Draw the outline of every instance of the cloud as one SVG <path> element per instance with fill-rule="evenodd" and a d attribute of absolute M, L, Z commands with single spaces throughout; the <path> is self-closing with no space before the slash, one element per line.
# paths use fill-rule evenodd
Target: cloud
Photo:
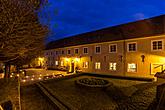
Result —
<path fill-rule="evenodd" d="M 140 20 L 145 19 L 145 15 L 142 13 L 136 13 L 134 16 L 135 20 Z"/>

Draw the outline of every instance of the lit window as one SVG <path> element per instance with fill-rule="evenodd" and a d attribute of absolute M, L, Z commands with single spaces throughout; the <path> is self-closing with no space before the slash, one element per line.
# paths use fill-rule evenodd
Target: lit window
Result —
<path fill-rule="evenodd" d="M 58 65 L 58 61 L 55 61 L 55 65 L 57 66 Z"/>
<path fill-rule="evenodd" d="M 127 48 L 128 52 L 132 52 L 137 50 L 137 43 L 128 43 Z"/>
<path fill-rule="evenodd" d="M 151 43 L 152 47 L 152 50 L 155 51 L 159 50 L 163 50 L 163 40 L 159 40 L 155 41 L 152 41 L 152 45 Z"/>
<path fill-rule="evenodd" d="M 61 66 L 64 66 L 64 62 L 62 60 L 61 62 Z"/>
<path fill-rule="evenodd" d="M 71 50 L 68 50 L 67 53 L 70 54 L 71 54 Z"/>
<path fill-rule="evenodd" d="M 137 65 L 134 63 L 128 63 L 128 72 L 136 72 L 137 70 Z"/>
<path fill-rule="evenodd" d="M 96 62 L 95 65 L 95 69 L 101 69 L 101 63 L 100 62 Z"/>
<path fill-rule="evenodd" d="M 83 53 L 86 54 L 88 54 L 88 48 L 86 47 L 83 48 Z"/>
<path fill-rule="evenodd" d="M 109 51 L 110 53 L 114 53 L 117 52 L 117 45 L 115 44 L 110 44 L 109 47 Z"/>
<path fill-rule="evenodd" d="M 100 46 L 96 46 L 95 49 L 95 53 L 101 53 L 101 47 Z"/>
<path fill-rule="evenodd" d="M 78 54 L 79 53 L 79 49 L 75 49 L 75 54 Z"/>
<path fill-rule="evenodd" d="M 115 71 L 116 69 L 116 63 L 109 63 L 109 70 L 111 70 Z"/>
<path fill-rule="evenodd" d="M 83 62 L 83 68 L 88 68 L 88 62 Z"/>

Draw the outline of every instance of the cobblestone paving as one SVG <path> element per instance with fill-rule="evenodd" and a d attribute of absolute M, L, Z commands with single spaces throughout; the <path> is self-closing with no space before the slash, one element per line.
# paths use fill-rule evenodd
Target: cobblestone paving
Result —
<path fill-rule="evenodd" d="M 124 95 L 124 94 L 120 89 L 116 87 L 112 87 L 111 90 L 106 91 L 112 92 L 110 93 L 109 93 L 112 98 L 116 101 L 118 105 L 115 109 L 118 110 L 154 110 L 154 107 L 153 109 L 149 106 L 153 106 L 151 104 L 155 101 L 156 87 L 157 86 L 153 83 L 148 83 L 144 84 L 141 84 L 133 85 L 137 87 L 137 90 L 130 96 L 129 97 Z M 128 90 L 130 88 L 129 86 Z"/>
<path fill-rule="evenodd" d="M 89 89 L 75 87 L 74 80 L 79 78 L 73 78 L 75 79 L 70 79 L 56 82 L 53 82 L 53 80 L 45 82 L 45 86 L 46 86 L 52 90 L 52 93 L 61 97 L 61 100 L 66 101 L 79 110 L 128 110 L 154 110 L 152 106 L 152 104 L 155 100 L 156 96 L 156 83 L 153 83 L 141 81 L 125 80 L 117 79 L 113 79 L 109 78 L 109 80 L 109 81 L 113 82 L 114 86 L 109 87 L 106 89 L 102 91 L 97 90 L 93 91 Z M 108 79 L 108 78 L 104 78 L 107 79 Z"/>

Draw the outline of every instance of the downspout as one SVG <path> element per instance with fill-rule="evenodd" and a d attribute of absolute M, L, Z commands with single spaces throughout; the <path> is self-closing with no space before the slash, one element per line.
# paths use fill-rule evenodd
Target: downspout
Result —
<path fill-rule="evenodd" d="M 126 51 L 126 45 L 125 36 L 123 30 L 121 28 L 121 35 L 123 39 L 123 61 L 122 59 L 123 63 L 123 73 L 125 77 L 126 75 L 126 53 L 127 49 Z"/>

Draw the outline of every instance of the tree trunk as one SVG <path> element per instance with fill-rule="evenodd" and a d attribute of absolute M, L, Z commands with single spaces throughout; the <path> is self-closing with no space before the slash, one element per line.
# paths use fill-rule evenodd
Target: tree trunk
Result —
<path fill-rule="evenodd" d="M 5 66 L 5 70 L 4 75 L 5 73 L 4 78 L 9 78 L 10 76 L 10 64 L 6 63 Z"/>

